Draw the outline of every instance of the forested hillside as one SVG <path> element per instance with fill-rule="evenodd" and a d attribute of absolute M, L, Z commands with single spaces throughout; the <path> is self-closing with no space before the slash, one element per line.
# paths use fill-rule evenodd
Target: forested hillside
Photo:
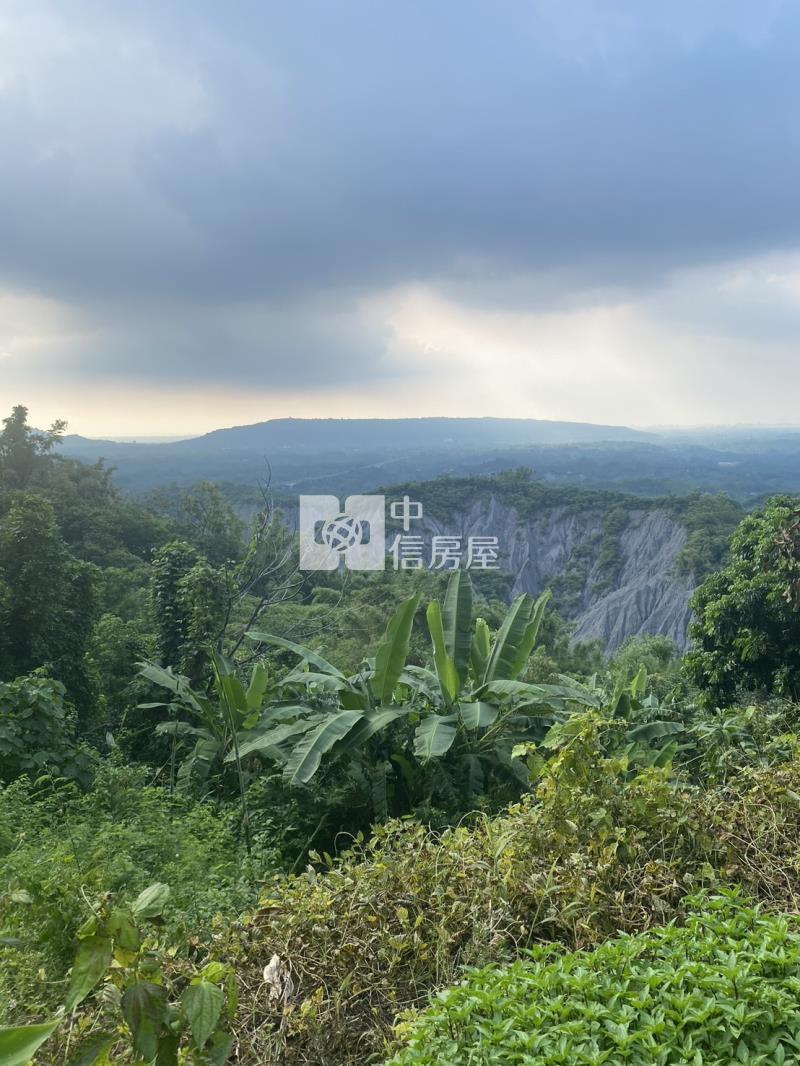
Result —
<path fill-rule="evenodd" d="M 167 443 L 114 442 L 70 436 L 64 438 L 63 454 L 92 463 L 101 458 L 115 467 L 118 485 L 136 493 L 171 485 L 183 488 L 205 478 L 225 484 L 228 493 L 259 505 L 253 486 L 268 474 L 276 495 L 325 490 L 342 495 L 373 490 L 375 485 L 510 471 L 525 465 L 544 483 L 626 492 L 642 496 L 686 495 L 695 490 L 713 494 L 723 491 L 746 506 L 777 492 L 800 492 L 800 434 L 795 430 L 746 429 L 644 432 L 623 427 L 516 419 L 284 419 L 221 430 L 195 438 Z"/>
<path fill-rule="evenodd" d="M 684 498 L 641 498 L 625 494 L 554 486 L 539 481 L 524 468 L 491 476 L 446 479 L 395 486 L 384 490 L 390 499 L 407 495 L 423 504 L 423 518 L 419 525 L 427 547 L 435 536 L 456 535 L 466 544 L 471 536 L 490 533 L 498 538 L 500 554 L 499 566 L 509 575 L 508 597 L 524 593 L 536 596 L 551 588 L 558 613 L 573 624 L 573 638 L 579 642 L 599 640 L 609 652 L 618 649 L 628 638 L 639 635 L 666 636 L 685 651 L 691 614 L 690 599 L 699 582 L 724 559 L 731 534 L 744 514 L 741 507 L 723 494 L 712 495 L 696 492 Z"/>
<path fill-rule="evenodd" d="M 300 571 L 292 514 L 277 511 L 266 486 L 255 509 L 209 482 L 135 498 L 119 491 L 109 470 L 61 455 L 62 424 L 35 432 L 17 406 L 0 434 L 0 1064 L 285 1064 L 612 1062 L 792 1062 L 800 1045 L 794 1003 L 798 949 L 800 744 L 800 504 L 780 496 L 749 512 L 721 494 L 650 498 L 543 484 L 528 470 L 396 485 L 386 491 L 424 504 L 423 535 L 493 533 L 501 542 L 499 570 Z M 691 648 L 680 647 L 691 610 Z"/>

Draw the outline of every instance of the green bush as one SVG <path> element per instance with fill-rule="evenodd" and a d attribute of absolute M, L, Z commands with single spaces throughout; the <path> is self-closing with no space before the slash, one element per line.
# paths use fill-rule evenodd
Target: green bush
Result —
<path fill-rule="evenodd" d="M 66 973 L 74 953 L 76 931 L 91 914 L 88 901 L 110 896 L 129 898 L 156 879 L 171 885 L 170 903 L 164 914 L 167 937 L 178 954 L 200 951 L 218 924 L 218 916 L 231 916 L 254 903 L 253 877 L 269 875 L 275 867 L 271 853 L 261 850 L 250 865 L 234 831 L 235 816 L 209 804 L 199 805 L 147 784 L 144 771 L 105 765 L 100 768 L 92 791 L 83 795 L 75 787 L 41 778 L 34 786 L 25 777 L 0 791 L 0 937 L 13 944 L 0 947 L 0 1011 L 4 1021 L 39 1015 L 63 1000 Z"/>
<path fill-rule="evenodd" d="M 684 1063 L 723 1066 L 738 1063 L 780 1064 L 799 1061 L 800 1047 L 800 936 L 798 920 L 767 916 L 730 895 L 698 900 L 684 927 L 667 926 L 638 936 L 615 939 L 591 952 L 562 953 L 546 948 L 535 949 L 531 958 L 503 969 L 492 966 L 469 974 L 461 985 L 441 993 L 427 1011 L 397 1026 L 408 1045 L 391 1060 L 392 1066 L 588 1066 L 603 1062 L 647 1066 Z"/>
<path fill-rule="evenodd" d="M 405 1008 L 421 1006 L 433 990 L 455 983 L 465 967 L 512 961 L 536 943 L 557 942 L 571 949 L 592 947 L 622 932 L 637 933 L 682 915 L 685 896 L 704 887 L 714 889 L 737 884 L 777 909 L 800 910 L 800 758 L 778 767 L 743 769 L 733 784 L 707 791 L 681 786 L 666 768 L 632 773 L 624 758 L 602 756 L 600 716 L 590 711 L 570 740 L 544 767 L 537 792 L 497 818 L 484 817 L 437 835 L 410 821 L 389 823 L 326 870 L 310 869 L 300 876 L 277 879 L 256 913 L 246 918 L 222 957 L 234 964 L 240 980 L 240 1009 L 237 1027 L 242 1061 L 342 1065 L 379 1061 L 394 1020 Z M 285 998 L 265 996 L 262 968 L 274 954 L 291 970 L 293 989 Z"/>
<path fill-rule="evenodd" d="M 76 742 L 76 718 L 73 710 L 65 700 L 65 685 L 49 677 L 44 671 L 38 670 L 9 682 L 0 682 L 0 782 L 11 782 L 23 774 L 37 774 L 46 770 L 60 776 L 88 784 L 92 773 L 92 756 L 88 749 Z"/>

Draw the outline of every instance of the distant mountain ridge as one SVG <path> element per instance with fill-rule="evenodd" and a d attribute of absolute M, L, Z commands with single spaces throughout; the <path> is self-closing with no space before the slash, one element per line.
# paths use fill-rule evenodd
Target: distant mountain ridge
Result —
<path fill-rule="evenodd" d="M 653 434 L 623 426 L 597 425 L 589 423 L 530 419 L 425 417 L 397 419 L 352 419 L 336 418 L 316 419 L 282 418 L 246 425 L 217 429 L 202 435 L 170 442 L 105 441 L 71 434 L 63 438 L 66 449 L 107 446 L 115 448 L 164 446 L 195 450 L 245 450 L 268 447 L 297 447 L 311 451 L 367 447 L 416 448 L 434 445 L 511 445 L 531 443 L 570 443 L 612 441 L 643 441 L 655 438 Z"/>
<path fill-rule="evenodd" d="M 170 485 L 186 487 L 204 479 L 224 483 L 239 499 L 268 480 L 276 495 L 322 492 L 345 494 L 372 491 L 380 484 L 478 473 L 490 474 L 522 466 L 534 469 L 537 479 L 551 483 L 620 490 L 641 495 L 682 495 L 694 489 L 710 492 L 726 491 L 741 501 L 754 502 L 774 492 L 800 492 L 800 433 L 776 433 L 712 436 L 655 434 L 625 427 L 573 422 L 493 418 L 347 419 L 300 419 L 286 418 L 214 431 L 203 436 L 168 442 L 131 442 L 94 440 L 74 435 L 65 437 L 60 453 L 91 463 L 102 460 L 115 468 L 115 482 L 126 491 L 139 492 Z"/>
<path fill-rule="evenodd" d="M 291 446 L 313 451 L 324 448 L 397 447 L 417 448 L 438 445 L 480 446 L 537 443 L 566 443 L 652 439 L 652 434 L 624 427 L 571 422 L 529 419 L 424 417 L 396 419 L 296 419 L 292 418 L 276 419 L 256 424 L 213 431 L 186 444 L 244 448 L 271 446 Z"/>
<path fill-rule="evenodd" d="M 425 478 L 483 465 L 499 453 L 533 448 L 648 445 L 652 435 L 625 427 L 539 420 L 488 418 L 346 419 L 303 419 L 287 418 L 213 431 L 205 435 L 167 443 L 107 441 L 72 435 L 65 436 L 60 453 L 89 463 L 101 460 L 114 467 L 117 484 L 135 493 L 170 484 L 186 486 L 203 479 L 254 487 L 267 479 L 277 491 L 326 491 L 366 491 L 388 475 L 393 479 Z M 526 457 L 512 458 L 512 465 L 525 464 Z M 500 459 L 498 468 L 505 468 L 509 461 Z"/>

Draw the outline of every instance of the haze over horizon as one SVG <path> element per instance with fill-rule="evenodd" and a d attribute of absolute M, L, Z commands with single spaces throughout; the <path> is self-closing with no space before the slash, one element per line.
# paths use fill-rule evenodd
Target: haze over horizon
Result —
<path fill-rule="evenodd" d="M 648 427 L 793 423 L 800 375 L 800 217 L 796 209 L 800 145 L 794 102 L 800 90 L 800 6 L 791 0 L 643 5 L 632 0 L 486 3 L 412 0 L 392 7 L 356 0 L 345 8 L 308 0 L 287 7 L 245 0 L 234 7 L 203 0 L 188 6 L 85 0 L 8 0 L 0 17 L 0 120 L 5 148 L 0 187 L 5 209 L 0 240 L 0 402 L 27 404 L 34 425 L 66 417 L 72 432 L 94 437 L 187 436 L 278 417 L 497 416 Z"/>
<path fill-rule="evenodd" d="M 678 425 L 659 425 L 631 424 L 614 428 L 625 428 L 643 433 L 662 434 L 672 434 L 733 431 L 744 434 L 749 431 L 764 432 L 779 432 L 800 433 L 800 421 L 786 423 L 749 423 Z M 141 434 L 74 434 L 95 441 L 107 440 L 117 443 L 147 443 L 160 444 L 200 438 L 210 433 L 243 427 L 239 425 L 215 425 L 199 431 L 175 435 Z M 317 416 L 323 420 L 338 420 L 339 416 L 324 416 Z M 293 419 L 292 415 L 280 416 L 277 420 Z M 399 416 L 388 420 L 393 421 L 407 420 Z M 66 433 L 71 436 L 74 431 L 68 425 Z M 476 416 L 491 419 L 500 416 Z M 257 425 L 270 420 L 261 420 L 253 425 Z M 592 426 L 600 423 L 587 423 Z M 425 417 L 438 418 L 434 415 Z M 412 418 L 417 416 L 406 416 Z"/>

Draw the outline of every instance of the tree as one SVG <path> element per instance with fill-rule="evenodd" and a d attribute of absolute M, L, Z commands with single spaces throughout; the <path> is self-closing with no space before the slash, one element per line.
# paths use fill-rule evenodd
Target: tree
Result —
<path fill-rule="evenodd" d="M 695 645 L 685 659 L 690 678 L 706 693 L 706 701 L 729 707 L 740 688 L 800 698 L 800 612 L 795 591 L 796 574 L 800 563 L 800 539 L 797 535 L 799 513 L 797 500 L 785 496 L 772 498 L 763 508 L 747 517 L 738 527 L 731 542 L 730 561 L 722 570 L 707 577 L 691 601 L 696 618 L 689 631 Z"/>
<path fill-rule="evenodd" d="M 218 485 L 203 480 L 181 496 L 180 503 L 179 523 L 187 540 L 198 547 L 213 566 L 220 566 L 241 560 L 246 545 L 244 539 L 245 525 L 229 505 Z"/>
<path fill-rule="evenodd" d="M 225 602 L 224 578 L 191 544 L 176 540 L 167 544 L 156 552 L 152 562 L 151 600 L 156 629 L 157 652 L 162 663 L 173 667 L 195 683 L 202 676 L 207 660 L 208 647 L 217 639 L 224 624 Z"/>
<path fill-rule="evenodd" d="M 142 697 L 142 684 L 137 677 L 136 665 L 151 653 L 150 643 L 143 631 L 139 621 L 124 620 L 112 614 L 107 613 L 102 615 L 94 627 L 88 651 L 88 661 L 96 684 L 98 703 L 106 729 L 116 736 L 123 724 L 127 712 L 133 709 Z"/>
<path fill-rule="evenodd" d="M 12 678 L 46 665 L 51 667 L 55 677 L 63 681 L 71 698 L 83 714 L 88 713 L 92 695 L 84 658 L 96 612 L 96 572 L 94 567 L 73 558 L 67 550 L 58 530 L 52 506 L 45 498 L 32 493 L 16 493 L 8 512 L 0 522 L 0 674 L 5 678 Z"/>
<path fill-rule="evenodd" d="M 20 404 L 13 408 L 11 415 L 3 420 L 3 429 L 0 433 L 0 485 L 8 490 L 23 489 L 28 487 L 41 457 L 49 453 L 62 436 L 66 427 L 66 422 L 56 421 L 48 432 L 42 433 L 34 431 L 27 423 L 28 409 Z"/>
<path fill-rule="evenodd" d="M 58 776 L 69 777 L 88 785 L 91 775 L 91 758 L 76 743 L 76 724 L 73 710 L 65 700 L 65 688 L 61 683 L 50 678 L 42 671 L 35 671 L 10 682 L 0 682 L 0 711 L 3 725 L 0 731 L 0 782 L 9 782 L 24 774 L 35 777 L 46 769 Z"/>

